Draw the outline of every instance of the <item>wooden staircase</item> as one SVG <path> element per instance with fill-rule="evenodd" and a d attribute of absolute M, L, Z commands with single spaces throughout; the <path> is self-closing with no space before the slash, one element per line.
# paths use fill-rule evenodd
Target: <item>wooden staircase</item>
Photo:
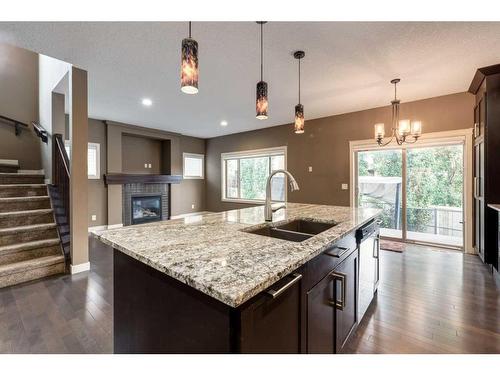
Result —
<path fill-rule="evenodd" d="M 0 288 L 65 272 L 65 259 L 61 246 L 61 242 L 54 217 L 54 212 L 48 192 L 48 187 L 44 183 L 44 176 L 39 174 L 25 174 L 10 170 L 10 172 L 0 172 Z M 6 171 L 2 167 L 0 163 L 0 169 Z"/>

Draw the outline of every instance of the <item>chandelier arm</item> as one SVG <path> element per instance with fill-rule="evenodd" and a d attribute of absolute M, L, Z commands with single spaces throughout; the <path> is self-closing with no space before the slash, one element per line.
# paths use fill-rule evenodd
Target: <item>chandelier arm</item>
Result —
<path fill-rule="evenodd" d="M 383 137 L 378 143 L 380 147 L 384 147 L 391 143 L 394 138 L 394 135 L 392 135 L 388 141 L 386 143 L 382 144 Z"/>

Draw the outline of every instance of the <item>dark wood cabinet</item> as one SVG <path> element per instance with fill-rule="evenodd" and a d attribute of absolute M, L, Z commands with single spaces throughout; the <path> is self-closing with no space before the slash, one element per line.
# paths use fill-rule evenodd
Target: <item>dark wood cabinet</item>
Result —
<path fill-rule="evenodd" d="M 355 251 L 344 261 L 337 267 L 333 273 L 335 284 L 335 294 L 336 314 L 335 319 L 336 335 L 336 352 L 341 353 L 349 337 L 357 325 L 357 300 L 358 278 L 358 252 Z"/>
<path fill-rule="evenodd" d="M 316 285 L 306 293 L 307 315 L 307 353 L 320 354 L 330 354 L 335 353 L 335 308 L 331 305 L 334 301 L 334 280 L 332 275 L 327 275 Z"/>
<path fill-rule="evenodd" d="M 350 335 L 357 325 L 357 303 L 358 281 L 358 251 L 355 250 L 344 260 L 339 264 L 324 278 L 306 293 L 307 313 L 307 353 L 325 354 L 341 352 Z"/>
<path fill-rule="evenodd" d="M 495 213 L 487 208 L 488 204 L 496 204 L 500 202 L 500 158 L 497 153 L 500 148 L 500 64 L 478 69 L 468 90 L 476 96 L 476 105 L 474 111 L 474 187 L 474 243 L 477 253 L 485 263 L 490 264 L 498 271 L 499 257 L 497 242 L 497 219 Z"/>
<path fill-rule="evenodd" d="M 233 308 L 206 295 L 114 249 L 114 348 L 116 353 L 336 353 L 342 352 L 346 342 L 357 326 L 358 316 L 359 253 L 354 234 L 350 233 L 314 258 L 240 306 Z"/>
<path fill-rule="evenodd" d="M 300 353 L 301 288 L 302 272 L 299 270 L 281 280 L 267 291 L 261 294 L 249 304 L 244 305 L 240 313 L 240 353 Z"/>

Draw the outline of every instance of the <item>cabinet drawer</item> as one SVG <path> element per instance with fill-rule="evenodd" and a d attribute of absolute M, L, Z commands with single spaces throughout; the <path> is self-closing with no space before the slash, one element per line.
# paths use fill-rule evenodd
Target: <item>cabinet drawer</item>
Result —
<path fill-rule="evenodd" d="M 356 242 L 354 233 L 350 233 L 350 234 L 334 243 L 331 247 L 307 263 L 307 267 L 303 282 L 304 287 L 308 290 L 321 280 L 356 249 Z"/>
<path fill-rule="evenodd" d="M 240 309 L 239 352 L 244 353 L 259 353 L 263 354 L 278 353 L 298 354 L 300 352 L 301 304 L 302 271 L 299 269 L 282 279 L 275 284 L 246 303 Z"/>

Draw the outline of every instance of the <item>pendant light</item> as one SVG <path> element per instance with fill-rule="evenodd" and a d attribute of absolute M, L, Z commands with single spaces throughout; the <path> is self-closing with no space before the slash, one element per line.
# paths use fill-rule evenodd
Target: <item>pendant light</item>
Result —
<path fill-rule="evenodd" d="M 198 42 L 191 38 L 191 22 L 189 22 L 189 37 L 182 40 L 181 65 L 181 91 L 187 94 L 194 94 L 198 93 Z"/>
<path fill-rule="evenodd" d="M 256 118 L 260 120 L 264 120 L 268 118 L 268 87 L 267 83 L 263 79 L 263 25 L 268 21 L 256 21 L 260 26 L 260 51 L 261 55 L 260 64 L 260 80 L 257 84 L 256 89 Z"/>
<path fill-rule="evenodd" d="M 301 103 L 301 81 L 300 83 L 301 75 L 301 69 L 300 65 L 301 59 L 305 57 L 305 52 L 300 50 L 293 53 L 294 58 L 298 60 L 298 103 L 295 107 L 295 134 L 304 134 L 304 107 Z"/>
<path fill-rule="evenodd" d="M 389 139 L 384 143 L 385 127 L 384 123 L 378 123 L 374 125 L 375 135 L 375 139 L 378 145 L 382 147 L 388 145 L 394 140 L 395 140 L 398 145 L 402 145 L 404 143 L 415 143 L 422 134 L 422 122 L 417 120 L 411 121 L 408 119 L 399 120 L 399 113 L 400 101 L 397 97 L 397 85 L 401 79 L 397 78 L 390 81 L 394 86 L 394 100 L 391 101 L 392 115 L 391 133 Z M 411 141 L 407 138 L 411 136 L 414 139 Z"/>

